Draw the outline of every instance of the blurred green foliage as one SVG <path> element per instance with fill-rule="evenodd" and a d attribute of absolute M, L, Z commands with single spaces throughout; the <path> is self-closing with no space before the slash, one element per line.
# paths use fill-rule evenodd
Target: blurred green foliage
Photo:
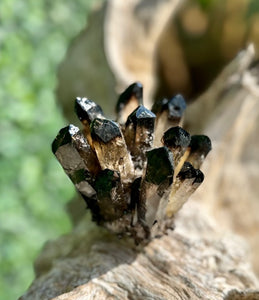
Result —
<path fill-rule="evenodd" d="M 259 1 L 257 0 L 253 0 L 249 1 L 249 4 L 247 12 L 247 18 L 249 18 L 256 14 L 259 14 Z"/>
<path fill-rule="evenodd" d="M 75 194 L 72 186 L 52 154 L 50 149 L 50 145 L 59 129 L 67 124 L 55 102 L 54 90 L 56 85 L 56 73 L 58 65 L 65 53 L 71 39 L 85 26 L 87 13 L 93 0 L 64 1 L 38 0 L 17 1 L 13 0 L 1 0 L 0 6 L 0 176 L 0 299 L 14 299 L 21 295 L 27 289 L 33 278 L 33 261 L 45 241 L 68 231 L 71 225 L 63 206 Z"/>
<path fill-rule="evenodd" d="M 209 9 L 210 7 L 216 0 L 198 0 L 198 2 L 201 8 L 205 10 Z"/>

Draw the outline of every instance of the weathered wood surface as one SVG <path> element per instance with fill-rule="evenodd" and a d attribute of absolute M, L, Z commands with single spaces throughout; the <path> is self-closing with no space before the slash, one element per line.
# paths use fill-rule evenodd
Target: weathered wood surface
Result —
<path fill-rule="evenodd" d="M 176 219 L 176 228 L 160 238 L 156 238 L 144 247 L 135 247 L 131 241 L 118 239 L 91 223 L 88 216 L 82 219 L 72 233 L 47 244 L 35 263 L 36 278 L 27 292 L 21 299 L 185 299 L 259 299 L 258 291 L 259 285 L 250 263 L 252 255 L 253 268 L 259 273 L 258 249 L 259 245 L 258 229 L 259 225 L 258 213 L 259 209 L 259 184 L 258 152 L 259 144 L 259 100 L 258 67 L 255 62 L 255 54 L 251 46 L 247 51 L 237 57 L 221 74 L 210 87 L 188 110 L 185 118 L 187 129 L 193 133 L 204 133 L 210 136 L 213 142 L 213 150 L 203 168 L 206 178 L 202 186 L 182 209 Z M 233 234 L 233 231 L 243 236 L 249 245 L 239 237 Z"/>
<path fill-rule="evenodd" d="M 222 225 L 242 235 L 250 243 L 252 254 L 252 260 L 255 271 L 259 275 L 259 262 L 258 257 L 259 237 L 258 233 L 259 225 L 259 203 L 258 199 L 259 191 L 258 183 L 259 179 L 259 138 L 258 134 L 259 126 L 259 100 L 258 64 L 254 64 L 255 53 L 251 44 L 247 50 L 240 53 L 232 63 L 226 67 L 210 88 L 194 103 L 189 108 L 186 116 L 188 128 L 192 132 L 203 132 L 212 138 L 214 148 L 205 163 L 204 170 L 207 178 L 196 194 L 196 198 L 203 203 Z"/>
<path fill-rule="evenodd" d="M 53 242 L 48 243 L 34 264 L 37 277 L 28 291 L 21 299 L 176 299 L 227 299 L 235 296 L 238 299 L 258 299 L 258 282 L 249 263 L 251 254 L 245 242 L 230 232 L 230 228 L 241 234 L 251 242 L 254 266 L 257 266 L 258 233 L 258 167 L 254 164 L 257 154 L 258 138 L 255 133 L 258 128 L 258 83 L 255 75 L 258 68 L 249 68 L 254 59 L 254 48 L 250 47 L 240 55 L 224 71 L 207 92 L 190 108 L 191 116 L 200 119 L 207 113 L 209 117 L 197 128 L 192 122 L 192 118 L 187 116 L 187 124 L 196 131 L 202 129 L 214 140 L 214 149 L 210 155 L 204 169 L 206 179 L 202 187 L 176 217 L 176 229 L 161 237 L 153 240 L 144 247 L 135 247 L 131 241 L 120 240 L 92 224 L 89 219 L 82 219 L 73 232 Z M 249 293 L 246 289 L 256 290 Z M 209 95 L 211 103 L 207 104 Z"/>
<path fill-rule="evenodd" d="M 72 233 L 46 245 L 35 264 L 37 277 L 27 293 L 21 299 L 69 299 L 211 299 L 222 299 L 232 290 L 237 289 L 242 291 L 248 289 L 254 289 L 259 285 L 247 261 L 248 257 L 247 248 L 243 240 L 229 232 L 222 232 L 219 226 L 203 213 L 202 205 L 189 202 L 177 217 L 175 231 L 168 231 L 168 235 L 157 238 L 144 247 L 136 247 L 130 242 L 126 240 L 120 240 L 89 225 L 89 220 L 83 220 L 80 226 Z"/>

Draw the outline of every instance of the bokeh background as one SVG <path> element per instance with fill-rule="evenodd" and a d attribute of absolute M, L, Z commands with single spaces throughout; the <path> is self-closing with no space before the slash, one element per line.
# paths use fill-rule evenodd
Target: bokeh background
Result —
<path fill-rule="evenodd" d="M 3 0 L 0 3 L 0 264 L 0 299 L 15 299 L 24 293 L 34 278 L 33 263 L 44 243 L 70 231 L 72 225 L 65 209 L 66 205 L 75 195 L 74 188 L 51 152 L 50 145 L 60 128 L 75 120 L 72 107 L 74 96 L 87 96 L 102 105 L 108 116 L 112 116 L 117 93 L 133 81 L 141 79 L 144 84 L 146 99 L 150 99 L 168 97 L 178 92 L 183 93 L 190 102 L 205 91 L 226 65 L 243 49 L 252 41 L 259 52 L 259 0 L 182 0 L 184 4 L 175 16 L 170 14 L 178 0 L 139 0 L 133 1 L 111 0 L 90 15 L 91 8 L 104 2 L 100 0 L 57 1 L 43 0 L 29 0 L 25 1 Z M 127 14 L 120 13 L 127 7 Z"/>
<path fill-rule="evenodd" d="M 55 101 L 56 74 L 58 66 L 65 54 L 69 44 L 82 28 L 86 26 L 88 11 L 94 0 L 63 1 L 33 0 L 24 1 L 2 0 L 0 4 L 0 299 L 14 299 L 23 294 L 33 279 L 33 261 L 45 241 L 56 237 L 61 234 L 68 232 L 71 227 L 70 221 L 63 206 L 74 195 L 74 189 L 64 174 L 51 152 L 50 145 L 58 130 L 66 123 Z"/>

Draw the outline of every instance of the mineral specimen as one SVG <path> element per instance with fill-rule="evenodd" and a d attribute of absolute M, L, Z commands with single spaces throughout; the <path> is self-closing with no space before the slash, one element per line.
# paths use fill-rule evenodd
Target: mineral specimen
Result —
<path fill-rule="evenodd" d="M 134 162 L 135 168 L 136 171 L 140 170 L 140 172 L 142 171 L 146 160 L 146 156 L 145 153 L 152 148 L 153 144 L 154 124 L 156 118 L 155 114 L 150 111 L 146 108 L 144 106 L 140 105 L 128 116 L 127 121 L 125 127 L 125 133 L 124 133 L 127 146 L 130 153 Z"/>
<path fill-rule="evenodd" d="M 190 146 L 189 144 L 190 149 L 190 153 L 188 157 L 188 160 L 191 164 L 192 163 L 195 168 L 200 168 L 203 162 L 207 155 L 210 151 L 212 147 L 210 139 L 207 136 L 203 135 L 194 135 L 191 137 Z"/>
<path fill-rule="evenodd" d="M 182 156 L 183 156 L 189 145 L 191 140 L 191 135 L 182 128 L 178 126 L 175 127 L 172 127 L 165 132 L 162 138 L 163 144 L 166 146 L 172 151 L 174 158 L 175 165 L 178 165 Z"/>
<path fill-rule="evenodd" d="M 117 116 L 117 120 L 120 124 L 124 124 L 126 121 L 129 114 L 140 105 L 142 104 L 143 98 L 143 87 L 141 83 L 137 82 L 132 84 L 120 95 L 120 96 L 117 102 L 116 109 Z"/>
<path fill-rule="evenodd" d="M 158 146 L 161 145 L 161 138 L 164 132 L 170 128 L 170 127 L 174 127 L 180 125 L 183 118 L 183 115 L 186 108 L 186 104 L 185 100 L 182 95 L 179 94 L 170 99 L 165 98 L 155 103 L 152 108 L 152 112 L 156 113 L 157 118 L 155 126 L 156 135 L 155 137 L 154 146 Z"/>
<path fill-rule="evenodd" d="M 173 187 L 171 191 L 169 202 L 167 208 L 167 215 L 168 217 L 172 217 L 183 205 L 188 199 L 191 195 L 198 187 L 203 181 L 204 177 L 203 173 L 198 169 L 195 169 L 189 162 L 185 162 L 183 166 L 178 174 L 175 179 Z"/>
<path fill-rule="evenodd" d="M 116 109 L 118 123 L 105 117 L 100 106 L 86 98 L 75 98 L 75 111 L 83 126 L 83 130 L 71 125 L 61 129 L 52 144 L 52 150 L 66 173 L 70 178 L 92 212 L 93 220 L 117 234 L 132 236 L 136 243 L 149 239 L 157 234 L 164 226 L 159 227 L 165 220 L 173 223 L 173 217 L 182 206 L 203 181 L 204 175 L 199 169 L 206 156 L 211 149 L 211 142 L 207 136 L 199 135 L 192 136 L 179 126 L 186 106 L 185 100 L 181 95 L 177 95 L 170 100 L 164 99 L 154 105 L 151 112 L 142 105 L 142 85 L 138 82 L 131 85 L 120 95 Z"/>

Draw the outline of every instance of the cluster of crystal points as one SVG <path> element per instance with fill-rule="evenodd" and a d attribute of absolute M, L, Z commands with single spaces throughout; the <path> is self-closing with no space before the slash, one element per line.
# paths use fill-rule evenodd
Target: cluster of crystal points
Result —
<path fill-rule="evenodd" d="M 87 98 L 77 98 L 75 102 L 75 111 L 83 126 L 82 131 L 73 124 L 61 129 L 52 144 L 52 150 L 65 171 L 85 201 L 92 214 L 94 221 L 119 235 L 125 234 L 133 237 L 137 243 L 150 237 L 160 226 L 165 220 L 170 220 L 202 182 L 204 177 L 199 169 L 211 147 L 210 139 L 203 135 L 191 135 L 179 126 L 186 106 L 185 100 L 181 95 L 177 95 L 171 99 L 165 99 L 154 104 L 151 111 L 142 105 L 142 85 L 138 82 L 131 85 L 120 95 L 116 108 L 117 122 L 104 117 L 101 107 Z"/>

